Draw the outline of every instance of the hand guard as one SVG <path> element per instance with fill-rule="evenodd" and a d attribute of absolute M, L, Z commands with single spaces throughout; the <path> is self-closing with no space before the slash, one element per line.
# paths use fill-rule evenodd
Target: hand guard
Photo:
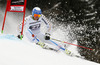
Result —
<path fill-rule="evenodd" d="M 34 37 L 34 34 L 32 34 L 32 37 Z"/>
<path fill-rule="evenodd" d="M 50 40 L 50 34 L 49 33 L 45 33 L 45 40 Z"/>

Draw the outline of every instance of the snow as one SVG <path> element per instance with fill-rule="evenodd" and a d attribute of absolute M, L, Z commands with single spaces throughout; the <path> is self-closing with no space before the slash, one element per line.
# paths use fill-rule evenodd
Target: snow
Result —
<path fill-rule="evenodd" d="M 4 35 L 2 34 L 0 38 L 0 65 L 100 65 L 94 62 L 89 61 L 82 59 L 74 57 L 71 57 L 65 54 L 61 51 L 62 52 L 57 52 L 49 50 L 42 49 L 41 47 L 33 43 L 29 42 L 25 39 L 26 40 L 20 40 L 15 37 L 16 36 L 10 35 Z"/>
<path fill-rule="evenodd" d="M 94 15 L 98 12 L 96 10 L 95 12 L 87 14 L 85 15 L 87 16 Z"/>
<path fill-rule="evenodd" d="M 34 43 L 29 42 L 26 38 L 22 41 L 16 38 L 15 36 L 11 35 L 6 35 L 8 36 L 4 35 L 5 34 L 17 34 L 17 32 L 15 32 L 19 23 L 22 19 L 22 15 L 21 13 L 17 14 L 19 13 L 14 14 L 16 13 L 8 13 L 7 16 L 8 18 L 6 20 L 6 26 L 5 24 L 4 34 L 3 34 L 0 33 L 1 34 L 0 39 L 0 65 L 90 65 L 88 64 L 94 65 L 98 65 L 97 63 L 89 61 L 82 59 L 77 58 L 75 57 L 71 57 L 67 55 L 64 53 L 62 52 L 64 51 L 57 52 L 43 49 L 39 46 Z M 67 39 L 68 40 L 66 40 L 64 35 L 60 33 L 63 33 L 63 30 L 59 29 L 58 28 L 55 32 L 54 30 L 52 37 L 53 37 L 65 40 L 68 42 L 69 42 L 70 38 L 69 40 L 69 36 Z M 80 54 L 77 51 L 76 46 L 69 45 L 66 47 L 74 53 L 78 55 Z M 1 10 L 0 11 L 1 12 L 3 13 L 0 13 L 3 18 L 5 10 L 5 9 Z M 60 2 L 58 3 L 51 8 L 52 9 L 56 7 L 60 4 L 62 3 Z M 76 40 L 71 43 L 77 44 L 77 41 Z M 25 11 L 27 12 L 26 15 L 30 15 L 29 14 L 28 10 Z M 2 26 L 2 22 L 0 22 L 1 26 L 0 24 L 0 29 Z M 68 30 L 66 33 L 63 34 L 68 34 Z M 3 19 L 0 20 L 1 21 L 3 21 Z M 4 6 L 3 8 L 5 8 Z"/>

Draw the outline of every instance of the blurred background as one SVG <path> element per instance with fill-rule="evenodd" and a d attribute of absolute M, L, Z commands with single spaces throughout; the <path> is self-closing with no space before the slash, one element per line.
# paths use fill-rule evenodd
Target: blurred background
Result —
<path fill-rule="evenodd" d="M 54 27 L 53 31 L 54 31 L 59 28 L 62 30 L 63 30 L 64 33 L 60 33 L 60 34 L 64 34 L 63 36 L 65 39 L 66 41 L 69 37 L 70 41 L 70 42 L 74 40 L 77 40 L 78 44 L 79 45 L 87 47 L 88 47 L 96 50 L 92 51 L 87 49 L 79 48 L 79 47 L 77 48 L 79 53 L 80 53 L 80 55 L 85 57 L 85 59 L 95 62 L 100 63 L 100 0 L 44 0 L 46 1 L 42 0 L 27 0 L 27 3 L 26 16 L 31 14 L 32 9 L 37 6 L 41 8 L 43 13 L 53 24 L 53 29 Z M 4 14 L 6 7 L 6 0 L 0 0 L 0 27 L 1 29 L 2 22 L 3 20 Z M 10 19 L 9 17 L 8 20 L 8 21 L 12 20 L 12 18 L 15 20 L 14 18 L 17 18 L 15 23 L 14 23 L 15 25 L 19 23 L 18 21 L 20 20 L 20 21 L 23 19 L 19 16 L 23 16 L 21 15 L 23 14 L 18 14 L 16 15 L 15 13 L 11 13 L 6 16 L 10 16 L 12 15 L 10 14 L 15 14 L 16 16 L 14 16 Z M 9 30 L 9 28 L 8 28 L 9 26 L 10 28 L 9 23 L 9 22 L 7 23 L 6 23 L 8 26 L 6 26 L 6 29 Z M 19 15 L 18 17 L 17 15 Z"/>

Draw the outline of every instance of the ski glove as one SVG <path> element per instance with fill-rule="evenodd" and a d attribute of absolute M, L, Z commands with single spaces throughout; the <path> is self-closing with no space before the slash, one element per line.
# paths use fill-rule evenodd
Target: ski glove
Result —
<path fill-rule="evenodd" d="M 50 34 L 49 33 L 45 33 L 45 40 L 50 40 Z"/>
<path fill-rule="evenodd" d="M 16 36 L 20 39 L 21 39 L 21 35 Z M 23 36 L 22 37 L 23 39 Z"/>

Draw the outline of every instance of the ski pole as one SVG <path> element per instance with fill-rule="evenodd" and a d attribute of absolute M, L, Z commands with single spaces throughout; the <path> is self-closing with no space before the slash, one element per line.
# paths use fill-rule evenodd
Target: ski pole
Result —
<path fill-rule="evenodd" d="M 74 44 L 63 41 L 52 38 L 51 39 L 59 42 L 68 44 L 72 45 L 83 48 L 91 50 L 95 50 L 87 47 L 86 47 Z"/>
<path fill-rule="evenodd" d="M 65 51 L 66 50 L 62 47 L 58 45 L 58 44 L 51 40 L 48 41 L 50 41 L 61 49 Z"/>
<path fill-rule="evenodd" d="M 39 42 L 39 39 L 36 38 L 36 36 L 33 37 Z M 29 32 L 33 35 L 32 31 L 31 31 L 28 29 Z"/>
<path fill-rule="evenodd" d="M 82 58 L 83 59 L 81 56 L 73 54 L 72 52 L 67 49 L 64 48 L 60 46 L 56 43 L 54 41 L 50 40 L 52 43 L 59 47 L 61 48 L 59 49 L 62 49 L 66 54 L 71 56 L 72 57 L 73 56 L 78 58 Z"/>

